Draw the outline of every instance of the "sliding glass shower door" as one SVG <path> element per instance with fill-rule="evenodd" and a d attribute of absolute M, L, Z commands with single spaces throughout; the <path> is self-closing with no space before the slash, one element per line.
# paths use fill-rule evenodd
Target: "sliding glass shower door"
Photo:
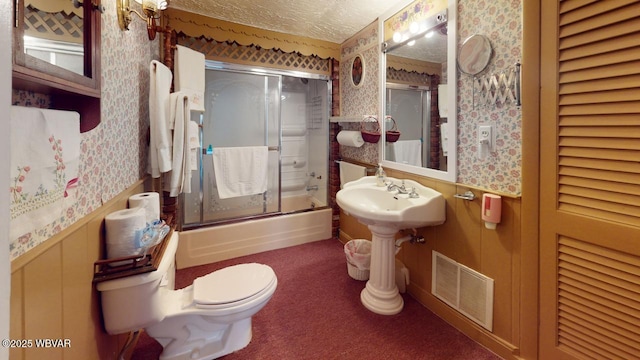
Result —
<path fill-rule="evenodd" d="M 202 151 L 198 161 L 199 176 L 193 176 L 192 193 L 185 195 L 184 202 L 185 207 L 183 224 L 205 224 L 224 220 L 272 213 L 280 211 L 279 180 L 280 144 L 280 77 L 255 73 L 207 69 L 206 76 L 205 111 L 203 115 L 193 114 L 194 118 L 202 127 L 201 135 Z M 249 195 L 221 199 L 218 194 L 212 154 L 220 147 L 248 147 L 251 146 L 267 146 L 269 150 L 267 175 L 268 180 L 267 191 L 261 194 Z"/>

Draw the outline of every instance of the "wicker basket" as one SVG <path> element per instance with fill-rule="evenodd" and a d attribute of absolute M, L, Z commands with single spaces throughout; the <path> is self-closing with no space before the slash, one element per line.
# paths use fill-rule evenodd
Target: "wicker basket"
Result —
<path fill-rule="evenodd" d="M 386 131 L 385 138 L 387 142 L 396 142 L 399 138 L 401 134 L 397 127 L 396 121 L 391 116 L 387 116 L 386 119 L 392 121 L 392 127 L 388 130 Z"/>
<path fill-rule="evenodd" d="M 377 120 L 372 117 L 368 117 L 370 118 L 364 119 L 361 123 L 361 133 L 362 137 L 365 142 L 373 143 L 377 143 L 381 137 L 379 124 Z M 369 123 L 372 126 L 368 126 Z"/>
<path fill-rule="evenodd" d="M 369 279 L 370 271 L 371 241 L 363 239 L 353 239 L 346 243 L 344 247 L 347 263 L 347 268 L 349 276 L 356 280 L 364 281 Z M 359 267 L 353 264 L 356 263 L 360 265 Z"/>
<path fill-rule="evenodd" d="M 355 266 L 348 262 L 347 263 L 347 267 L 349 276 L 355 280 L 364 281 L 368 280 L 370 275 L 370 270 L 361 270 L 359 269 Z"/>

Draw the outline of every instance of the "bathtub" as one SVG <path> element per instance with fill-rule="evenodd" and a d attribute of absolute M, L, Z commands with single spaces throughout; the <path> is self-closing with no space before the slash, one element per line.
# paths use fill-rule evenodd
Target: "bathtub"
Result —
<path fill-rule="evenodd" d="M 243 221 L 183 231 L 180 234 L 180 241 L 176 256 L 176 267 L 180 269 L 206 264 L 257 253 L 331 238 L 332 220 L 332 210 L 311 196 L 296 196 L 294 197 L 283 197 L 281 204 L 282 214 L 265 218 L 251 219 Z M 299 211 L 311 208 L 313 210 Z"/>

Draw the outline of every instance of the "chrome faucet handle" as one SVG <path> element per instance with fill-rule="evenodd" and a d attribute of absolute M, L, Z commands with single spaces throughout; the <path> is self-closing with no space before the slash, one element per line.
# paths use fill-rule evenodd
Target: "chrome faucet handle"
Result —
<path fill-rule="evenodd" d="M 387 191 L 391 191 L 395 188 L 393 187 L 397 187 L 394 183 L 393 185 L 393 181 L 389 180 L 388 183 L 384 183 L 387 185 Z"/>
<path fill-rule="evenodd" d="M 412 187 L 412 189 L 410 193 L 409 194 L 409 198 L 419 198 L 419 194 L 416 192 L 416 188 L 414 187 Z"/>

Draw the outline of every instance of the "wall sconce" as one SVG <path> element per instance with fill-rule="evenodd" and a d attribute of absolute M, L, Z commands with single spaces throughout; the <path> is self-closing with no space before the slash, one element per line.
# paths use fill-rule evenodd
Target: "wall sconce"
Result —
<path fill-rule="evenodd" d="M 167 9 L 168 0 L 134 0 L 141 5 L 143 14 L 142 14 L 137 11 L 130 8 L 130 0 L 116 0 L 117 4 L 117 9 L 118 19 L 121 30 L 129 30 L 128 27 L 131 21 L 131 13 L 134 13 L 143 20 L 147 22 L 147 27 L 149 40 L 154 40 L 158 29 L 156 21 L 159 17 L 159 11 Z"/>

